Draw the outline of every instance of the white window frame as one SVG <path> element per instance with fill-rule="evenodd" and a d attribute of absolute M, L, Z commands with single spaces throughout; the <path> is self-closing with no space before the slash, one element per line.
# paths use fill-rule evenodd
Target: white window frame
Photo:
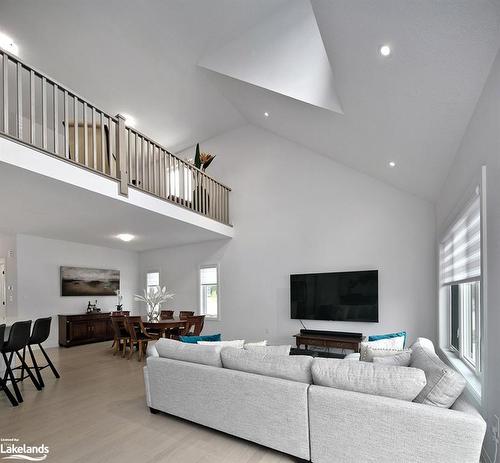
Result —
<path fill-rule="evenodd" d="M 200 265 L 198 269 L 198 299 L 200 306 L 200 315 L 206 315 L 206 320 L 215 321 L 221 321 L 221 288 L 220 267 L 219 262 L 215 264 L 208 264 Z M 203 313 L 202 296 L 201 271 L 201 270 L 208 268 L 216 268 L 217 274 L 217 317 L 208 316 Z"/>
<path fill-rule="evenodd" d="M 161 274 L 160 270 L 156 269 L 146 270 L 145 280 L 146 284 L 146 291 L 149 292 L 149 288 L 152 287 L 157 287 L 154 285 L 148 285 L 148 275 L 153 273 L 157 273 L 158 275 L 158 286 L 162 287 L 161 286 Z"/>
<path fill-rule="evenodd" d="M 487 362 L 486 339 L 487 313 L 486 309 L 487 303 L 487 252 L 486 179 L 486 166 L 482 166 L 480 177 L 474 186 L 475 194 L 480 196 L 481 261 L 481 274 L 479 278 L 464 279 L 452 283 L 457 284 L 473 281 L 480 281 L 480 306 L 477 315 L 479 319 L 479 339 L 477 345 L 478 351 L 478 363 L 475 367 L 462 356 L 460 351 L 451 346 L 451 284 L 444 285 L 441 280 L 441 259 L 438 257 L 439 319 L 439 350 L 449 364 L 456 368 L 464 377 L 468 383 L 467 389 L 469 398 L 476 402 L 478 406 L 482 408 L 482 385 L 484 381 L 484 366 Z M 461 201 L 461 208 L 455 210 L 455 215 L 442 237 L 443 239 L 470 204 L 474 192 L 471 188 L 466 196 L 467 200 Z M 459 329 L 462 331 L 463 313 L 461 313 L 459 321 Z M 442 239 L 440 239 L 438 251 L 440 252 Z"/>

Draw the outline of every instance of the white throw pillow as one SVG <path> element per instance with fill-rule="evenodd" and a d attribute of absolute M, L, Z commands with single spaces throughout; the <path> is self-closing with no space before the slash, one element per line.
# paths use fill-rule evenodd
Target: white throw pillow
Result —
<path fill-rule="evenodd" d="M 360 343 L 360 360 L 365 361 L 367 354 L 367 347 L 382 349 L 390 349 L 403 350 L 404 346 L 405 338 L 403 335 L 398 337 L 390 338 L 373 341 L 366 341 Z"/>
<path fill-rule="evenodd" d="M 264 341 L 255 342 L 251 342 L 244 344 L 244 347 L 245 349 L 254 347 L 258 347 L 267 346 L 268 341 L 266 340 L 262 340 Z"/>
<path fill-rule="evenodd" d="M 233 347 L 242 349 L 244 345 L 245 341 L 243 340 L 233 340 L 231 341 L 198 341 L 197 344 L 200 345 L 207 345 L 225 347 Z"/>
<path fill-rule="evenodd" d="M 366 350 L 366 355 L 364 361 L 369 362 L 373 362 L 375 357 L 391 357 L 406 351 L 407 350 L 391 349 L 387 349 L 373 348 L 369 346 Z M 408 352 L 412 352 L 409 349 Z"/>
<path fill-rule="evenodd" d="M 410 365 L 411 357 L 411 349 L 406 349 L 408 350 L 401 351 L 395 355 L 381 356 L 375 356 L 373 359 L 373 363 L 379 364 L 399 366 L 403 366 L 407 367 Z"/>

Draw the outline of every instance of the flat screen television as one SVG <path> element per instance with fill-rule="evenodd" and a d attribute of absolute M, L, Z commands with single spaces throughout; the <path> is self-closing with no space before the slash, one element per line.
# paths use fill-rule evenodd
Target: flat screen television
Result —
<path fill-rule="evenodd" d="M 374 270 L 364 271 L 300 274 L 290 274 L 291 312 L 291 319 L 320 320 L 327 320 L 357 322 L 378 322 L 378 271 Z"/>

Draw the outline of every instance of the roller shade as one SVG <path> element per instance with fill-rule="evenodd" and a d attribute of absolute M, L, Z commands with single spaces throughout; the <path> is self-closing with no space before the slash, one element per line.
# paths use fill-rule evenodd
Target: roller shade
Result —
<path fill-rule="evenodd" d="M 481 273 L 481 228 L 480 205 L 480 198 L 476 197 L 473 201 L 451 228 L 441 243 L 440 258 L 441 285 L 444 285 L 456 282 L 480 277 Z"/>

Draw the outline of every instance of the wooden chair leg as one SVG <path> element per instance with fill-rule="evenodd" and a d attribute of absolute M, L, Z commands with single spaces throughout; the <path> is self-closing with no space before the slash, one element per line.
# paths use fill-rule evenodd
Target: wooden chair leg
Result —
<path fill-rule="evenodd" d="M 140 362 L 142 361 L 143 351 L 143 344 L 142 340 L 139 340 L 138 343 L 138 361 Z"/>
<path fill-rule="evenodd" d="M 128 339 L 125 338 L 123 341 L 123 344 L 122 357 L 123 359 L 126 355 L 126 350 L 128 342 Z"/>
<path fill-rule="evenodd" d="M 129 353 L 128 360 L 130 360 L 133 354 L 134 350 L 134 344 L 131 339 L 130 342 L 130 346 L 129 344 L 130 351 Z"/>
<path fill-rule="evenodd" d="M 114 345 L 113 352 L 113 356 L 115 356 L 119 349 L 119 345 L 120 343 L 118 339 L 118 343 L 116 339 L 115 339 L 112 348 Z"/>

